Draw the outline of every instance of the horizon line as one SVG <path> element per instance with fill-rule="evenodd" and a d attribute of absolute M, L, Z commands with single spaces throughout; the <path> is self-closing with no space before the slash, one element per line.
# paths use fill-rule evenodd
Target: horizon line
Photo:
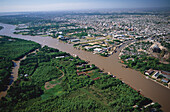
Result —
<path fill-rule="evenodd" d="M 151 9 L 149 10 L 156 9 L 169 9 L 170 12 L 170 7 L 144 7 L 132 8 L 126 7 L 128 8 L 99 8 L 85 9 L 69 9 L 55 10 L 41 10 L 37 11 L 39 10 L 35 10 L 29 11 L 31 10 L 23 11 L 6 11 L 0 12 L 1 13 L 22 13 L 37 12 L 58 12 L 73 11 L 88 11 L 103 10 L 117 10 L 130 9 L 128 10 L 132 9 L 130 10 L 135 9 L 147 9 L 145 10 Z"/>

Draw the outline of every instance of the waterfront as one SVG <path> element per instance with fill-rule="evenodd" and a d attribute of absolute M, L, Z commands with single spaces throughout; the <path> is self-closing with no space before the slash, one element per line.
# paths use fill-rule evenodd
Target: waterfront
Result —
<path fill-rule="evenodd" d="M 9 36 L 23 39 L 30 40 L 34 41 L 43 45 L 47 45 L 50 47 L 56 48 L 62 51 L 68 52 L 68 53 L 72 54 L 76 54 L 82 59 L 88 61 L 90 61 L 90 64 L 94 64 L 100 68 L 100 69 L 104 69 L 105 72 L 110 72 L 118 78 L 120 79 L 131 86 L 132 87 L 137 90 L 140 90 L 143 95 L 151 99 L 155 102 L 157 102 L 161 104 L 163 108 L 162 107 L 163 110 L 168 112 L 169 108 L 168 104 L 170 103 L 170 99 L 169 101 L 170 95 L 170 90 L 152 81 L 145 78 L 140 72 L 130 69 L 128 69 L 122 68 L 122 63 L 121 65 L 118 61 L 118 55 L 120 51 L 118 49 L 118 52 L 109 57 L 102 57 L 98 55 L 95 55 L 89 52 L 84 51 L 75 49 L 72 46 L 72 45 L 59 42 L 57 39 L 54 39 L 50 37 L 46 37 L 34 36 L 35 37 L 30 36 L 26 36 L 13 34 L 13 32 L 15 28 L 16 27 L 12 25 L 0 24 L 0 26 L 2 26 L 5 28 L 0 31 L 1 36 L 2 35 L 6 35 Z"/>
<path fill-rule="evenodd" d="M 13 64 L 11 75 L 9 85 L 7 85 L 7 87 L 5 91 L 1 91 L 0 94 L 0 100 L 3 96 L 4 98 L 7 94 L 7 92 L 13 84 L 14 82 L 15 81 L 16 81 L 18 77 L 18 73 L 20 66 L 20 62 L 25 59 L 26 59 L 27 55 L 26 55 L 20 59 L 16 61 L 17 60 L 12 60 Z M 36 49 L 36 50 L 31 52 L 28 54 L 35 53 L 37 52 L 35 51 L 39 49 Z"/>
<path fill-rule="evenodd" d="M 18 61 L 14 61 L 13 59 L 14 68 L 13 66 L 12 71 L 10 79 L 10 83 L 7 87 L 5 91 L 0 92 L 0 100 L 1 98 L 6 96 L 7 92 L 13 84 L 16 79 L 17 81 L 18 76 L 18 72 L 20 65 L 21 60 L 22 60 L 26 57 L 23 58 Z"/>

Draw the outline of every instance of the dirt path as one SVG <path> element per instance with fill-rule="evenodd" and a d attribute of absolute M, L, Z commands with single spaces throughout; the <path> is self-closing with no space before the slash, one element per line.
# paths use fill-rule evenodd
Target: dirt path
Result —
<path fill-rule="evenodd" d="M 60 82 L 55 84 L 51 84 L 50 81 L 48 82 L 46 82 L 44 87 L 45 87 L 46 90 L 50 89 L 57 85 L 57 84 L 61 84 L 61 80 Z M 63 71 L 61 70 L 56 66 L 56 67 L 62 74 L 63 75 L 59 77 L 58 80 L 62 78 L 63 76 L 64 78 L 64 74 L 65 75 Z M 56 81 L 56 79 L 51 80 L 54 81 Z"/>
<path fill-rule="evenodd" d="M 56 65 L 56 68 L 60 71 L 62 71 L 61 72 L 63 75 L 57 79 L 62 79 L 60 78 L 64 77 L 64 72 L 57 67 Z"/>

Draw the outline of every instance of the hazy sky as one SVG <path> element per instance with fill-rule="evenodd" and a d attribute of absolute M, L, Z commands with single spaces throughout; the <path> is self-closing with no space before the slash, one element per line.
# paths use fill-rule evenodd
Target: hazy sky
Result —
<path fill-rule="evenodd" d="M 0 12 L 9 12 L 28 11 L 45 11 L 68 10 L 87 9 L 92 9 L 111 8 L 137 8 L 160 7 L 170 7 L 170 0 L 0 0 Z"/>

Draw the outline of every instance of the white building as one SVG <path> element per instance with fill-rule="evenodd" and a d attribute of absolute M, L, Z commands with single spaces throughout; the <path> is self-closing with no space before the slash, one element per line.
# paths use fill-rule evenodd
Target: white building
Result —
<path fill-rule="evenodd" d="M 159 75 L 159 72 L 157 70 L 152 77 L 157 79 Z"/>
<path fill-rule="evenodd" d="M 95 48 L 94 51 L 96 53 L 98 53 L 102 51 L 102 49 L 100 48 Z"/>

